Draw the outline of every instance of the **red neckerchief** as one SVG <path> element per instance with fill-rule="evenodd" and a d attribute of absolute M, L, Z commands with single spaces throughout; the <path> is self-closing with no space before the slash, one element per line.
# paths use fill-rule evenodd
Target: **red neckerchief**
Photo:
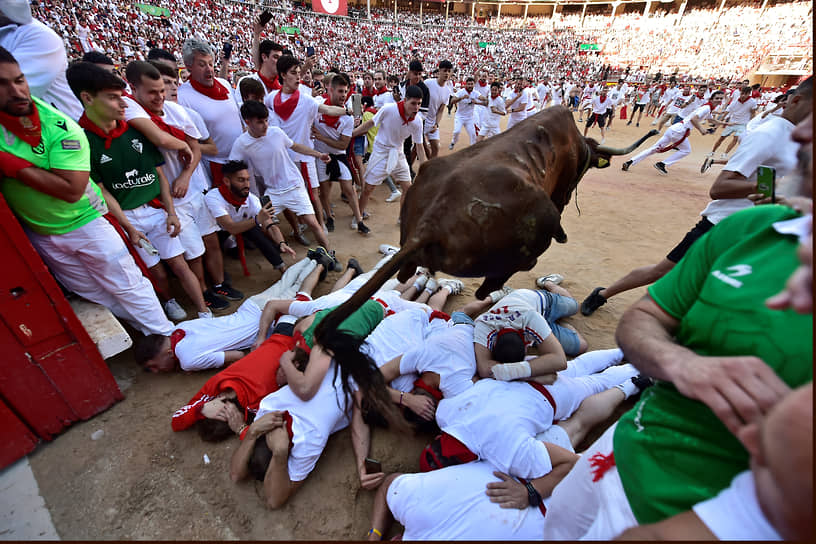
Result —
<path fill-rule="evenodd" d="M 378 110 L 376 108 L 372 107 L 366 107 L 364 110 L 364 112 L 369 112 L 373 114 L 376 114 Z"/>
<path fill-rule="evenodd" d="M 226 183 L 225 183 L 218 186 L 218 189 L 222 197 L 229 203 L 238 208 L 246 203 L 247 197 L 240 198 L 235 195 L 229 188 Z"/>
<path fill-rule="evenodd" d="M 749 99 L 752 97 L 749 95 L 743 100 L 742 96 L 739 97 L 738 100 L 740 103 L 744 103 Z"/>
<path fill-rule="evenodd" d="M 599 96 L 599 100 L 601 104 L 603 104 L 607 98 L 607 97 L 600 95 Z"/>
<path fill-rule="evenodd" d="M 406 118 L 405 113 L 404 101 L 398 101 L 397 105 L 400 116 L 403 120 L 403 124 L 405 125 L 414 120 L 416 116 L 416 113 L 409 118 Z"/>
<path fill-rule="evenodd" d="M 389 92 L 387 86 L 383 86 L 382 88 L 374 90 L 374 95 L 372 96 L 376 96 L 384 94 L 388 92 Z"/>
<path fill-rule="evenodd" d="M 485 80 L 479 79 L 481 80 L 478 80 L 480 86 L 483 87 L 486 85 L 487 81 Z"/>
<path fill-rule="evenodd" d="M 363 87 L 361 94 L 363 96 L 375 96 L 377 93 L 376 89 L 372 86 L 369 91 L 369 88 Z"/>
<path fill-rule="evenodd" d="M 262 82 L 266 88 L 268 93 L 277 90 L 281 90 L 281 83 L 277 77 L 270 79 L 265 76 L 259 71 L 257 74 Z"/>
<path fill-rule="evenodd" d="M 193 88 L 198 92 L 214 100 L 227 100 L 229 97 L 229 92 L 226 87 L 214 78 L 212 87 L 207 87 L 191 78 L 189 80 Z"/>
<path fill-rule="evenodd" d="M 519 336 L 526 345 L 526 342 L 524 334 L 521 330 L 513 328 L 503 328 L 498 331 L 496 336 L 495 343 L 500 338 L 506 334 L 515 334 Z"/>
<path fill-rule="evenodd" d="M 0 124 L 20 139 L 33 147 L 37 147 L 41 141 L 41 125 L 37 106 L 32 102 L 33 114 L 25 116 L 15 116 L 0 112 Z"/>
<path fill-rule="evenodd" d="M 163 131 L 182 141 L 186 141 L 186 135 L 183 130 L 169 125 L 158 115 L 154 113 L 147 108 L 143 106 L 143 108 L 148 114 L 152 122 Z"/>
<path fill-rule="evenodd" d="M 697 95 L 698 98 L 703 99 L 705 95 L 705 93 L 698 92 Z"/>
<path fill-rule="evenodd" d="M 170 346 L 175 358 L 175 349 L 178 343 L 186 336 L 186 332 L 182 329 L 176 329 L 171 332 L 170 338 Z"/>
<path fill-rule="evenodd" d="M 339 126 L 340 122 L 340 116 L 332 116 L 325 114 L 321 114 L 321 122 L 335 129 Z M 323 96 L 327 105 L 333 105 L 331 102 L 331 98 L 327 92 Z"/>
<path fill-rule="evenodd" d="M 284 102 L 281 97 L 283 90 L 281 89 L 275 96 L 273 100 L 273 108 L 275 112 L 283 121 L 287 121 L 294 111 L 298 103 L 300 95 L 299 90 L 295 89 L 291 96 Z"/>
<path fill-rule="evenodd" d="M 127 122 L 120 120 L 116 120 L 116 125 L 110 132 L 105 133 L 103 129 L 94 123 L 87 117 L 86 113 L 83 113 L 78 122 L 79 126 L 105 140 L 105 149 L 109 149 L 113 140 L 121 136 L 128 128 Z"/>
<path fill-rule="evenodd" d="M 418 378 L 414 383 L 414 387 L 421 389 L 429 393 L 436 401 L 440 401 L 443 397 L 442 392 L 438 389 L 432 387 L 422 380 L 422 378 Z"/>

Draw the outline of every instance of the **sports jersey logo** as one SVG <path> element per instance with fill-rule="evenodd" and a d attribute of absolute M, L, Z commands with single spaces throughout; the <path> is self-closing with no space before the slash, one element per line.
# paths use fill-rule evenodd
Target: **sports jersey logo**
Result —
<path fill-rule="evenodd" d="M 67 132 L 67 125 L 65 121 L 66 120 L 60 119 L 54 124 L 58 127 Z"/>
<path fill-rule="evenodd" d="M 103 153 L 100 159 L 100 164 L 104 164 L 112 161 L 113 159 L 110 157 L 104 154 Z"/>
<path fill-rule="evenodd" d="M 143 144 L 137 139 L 132 139 L 131 141 L 132 147 L 134 150 L 141 154 L 143 150 Z"/>
<path fill-rule="evenodd" d="M 749 265 L 743 264 L 739 264 L 725 268 L 728 273 L 724 273 L 719 270 L 715 270 L 711 273 L 716 278 L 733 287 L 738 288 L 742 287 L 743 282 L 734 278 L 736 278 L 752 274 L 752 267 Z"/>
<path fill-rule="evenodd" d="M 32 147 L 32 150 L 34 154 L 40 155 L 44 154 L 45 150 L 43 142 L 41 141 L 36 147 Z"/>
<path fill-rule="evenodd" d="M 125 172 L 125 182 L 113 183 L 113 188 L 120 190 L 129 189 L 151 185 L 157 178 L 153 172 L 149 172 L 139 177 L 139 173 L 138 168 Z"/>

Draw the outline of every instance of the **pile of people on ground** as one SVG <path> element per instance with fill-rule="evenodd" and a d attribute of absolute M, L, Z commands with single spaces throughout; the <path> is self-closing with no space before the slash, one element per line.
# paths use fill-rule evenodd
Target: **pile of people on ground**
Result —
<path fill-rule="evenodd" d="M 253 53 L 259 69 L 233 86 L 215 73 L 218 52 L 202 38 L 186 38 L 180 49 L 188 79 L 181 85 L 175 54 L 159 47 L 117 69 L 113 59 L 93 49 L 70 65 L 58 34 L 33 18 L 27 2 L 0 5 L 0 162 L 3 196 L 55 278 L 68 290 L 99 303 L 142 333 L 133 346 L 135 360 L 153 373 L 223 368 L 170 418 L 176 432 L 194 427 L 204 441 L 241 440 L 229 463 L 232 481 L 260 480 L 265 504 L 274 510 L 286 503 L 310 475 L 332 434 L 349 425 L 360 488 L 376 492 L 368 539 L 388 538 L 397 519 L 407 539 L 743 539 L 804 539 L 812 533 L 812 76 L 776 98 L 775 105 L 758 116 L 750 85 L 725 90 L 681 90 L 673 80 L 660 93 L 654 124 L 672 122 L 658 142 L 622 164 L 625 171 L 653 153 L 675 152 L 654 167 L 661 172 L 691 151 L 687 136 L 694 129 L 707 136 L 726 125 L 701 171 L 723 163 L 702 218 L 662 262 L 634 270 L 607 288 L 598 287 L 579 304 L 556 272 L 538 278 L 534 286 L 506 285 L 481 299 L 455 302 L 456 312 L 443 311 L 464 285 L 420 266 L 406 282 L 391 280 L 335 328 L 322 324 L 400 250 L 383 244 L 381 260 L 368 272 L 352 257 L 342 266 L 330 239 L 340 212 L 331 210 L 332 181 L 340 182 L 351 228 L 369 237 L 367 203 L 379 184 L 391 182 L 391 201 L 404 200 L 416 166 L 440 152 L 439 122 L 449 104 L 457 108 L 458 127 L 483 140 L 502 131 L 493 118 L 516 114 L 508 129 L 557 98 L 559 107 L 569 98 L 553 83 L 534 88 L 521 73 L 511 75 L 512 89 L 478 68 L 452 97 L 452 61 L 438 61 L 435 77 L 424 79 L 422 61 L 413 58 L 392 87 L 383 69 L 365 75 L 361 90 L 338 66 L 326 72 L 277 42 L 261 39 L 263 23 L 253 23 Z M 564 318 L 595 312 L 616 293 L 649 284 L 647 295 L 630 307 L 617 325 L 616 346 L 593 346 Z M 413 474 L 386 473 L 369 454 L 371 428 L 379 426 L 428 436 Z M 249 298 L 231 286 L 224 274 L 223 255 L 232 243 L 241 259 L 251 244 L 263 254 L 278 281 Z M 612 101 L 626 100 L 631 90 L 594 80 L 576 88 L 583 99 L 571 105 L 603 129 Z M 638 395 L 638 402 L 579 455 L 574 449 L 626 399 Z M 172 271 L 198 313 L 191 321 L 172 295 L 167 272 Z M 312 298 L 313 289 L 330 271 L 343 272 L 328 295 Z M 713 151 L 730 135 L 738 144 L 732 157 L 717 161 Z M 310 245 L 306 231 L 318 242 L 299 260 L 289 242 Z M 215 318 L 212 311 L 243 300 L 235 312 Z M 776 187 L 766 188 L 770 168 Z"/>

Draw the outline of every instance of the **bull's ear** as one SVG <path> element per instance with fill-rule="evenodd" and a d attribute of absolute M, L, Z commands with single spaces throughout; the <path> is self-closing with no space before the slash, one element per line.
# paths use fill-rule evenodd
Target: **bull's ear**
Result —
<path fill-rule="evenodd" d="M 609 159 L 599 156 L 597 156 L 596 161 L 594 166 L 597 168 L 605 168 L 610 166 L 610 162 Z"/>

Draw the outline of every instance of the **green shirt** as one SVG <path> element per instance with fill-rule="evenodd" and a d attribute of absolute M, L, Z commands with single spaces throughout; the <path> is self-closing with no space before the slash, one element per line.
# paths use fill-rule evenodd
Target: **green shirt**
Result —
<path fill-rule="evenodd" d="M 93 181 L 89 180 L 84 194 L 78 201 L 70 203 L 41 192 L 12 178 L 3 178 L 0 185 L 4 197 L 12 210 L 32 231 L 41 234 L 63 234 L 79 228 L 99 217 L 107 210 L 100 189 Z M 31 97 L 38 112 L 41 125 L 41 143 L 33 148 L 0 125 L 0 150 L 10 153 L 28 161 L 38 168 L 90 172 L 88 141 L 83 131 L 74 121 L 37 98 Z"/>
<path fill-rule="evenodd" d="M 110 148 L 105 149 L 105 140 L 92 132 L 86 131 L 91 150 L 90 159 L 92 177 L 102 183 L 117 201 L 123 210 L 134 209 L 160 196 L 161 186 L 156 167 L 163 164 L 164 160 L 158 149 L 138 130 L 129 127 L 121 136 L 112 140 Z"/>
<path fill-rule="evenodd" d="M 794 218 L 798 214 L 783 206 L 763 205 L 736 213 L 722 221 L 692 246 L 684 258 L 664 277 L 649 288 L 649 294 L 662 309 L 679 321 L 675 341 L 703 356 L 758 356 L 792 389 L 813 380 L 813 315 L 800 315 L 791 310 L 770 310 L 765 305 L 765 300 L 779 292 L 798 265 L 796 236 L 781 234 L 774 229 L 773 223 Z M 690 509 L 694 504 L 710 498 L 729 485 L 734 476 L 749 468 L 749 454 L 737 439 L 705 404 L 681 395 L 670 382 L 658 381 L 654 387 L 645 390 L 640 401 L 620 419 L 614 434 L 614 455 L 625 493 L 634 514 L 640 524 L 653 523 Z"/>
<path fill-rule="evenodd" d="M 339 325 L 337 330 L 349 333 L 354 336 L 361 339 L 366 338 L 384 318 L 384 309 L 382 305 L 373 300 L 368 300 L 358 309 L 349 316 Z M 335 307 L 317 312 L 310 327 L 303 332 L 304 339 L 310 348 L 313 346 L 314 336 L 314 331 L 317 326 Z"/>

